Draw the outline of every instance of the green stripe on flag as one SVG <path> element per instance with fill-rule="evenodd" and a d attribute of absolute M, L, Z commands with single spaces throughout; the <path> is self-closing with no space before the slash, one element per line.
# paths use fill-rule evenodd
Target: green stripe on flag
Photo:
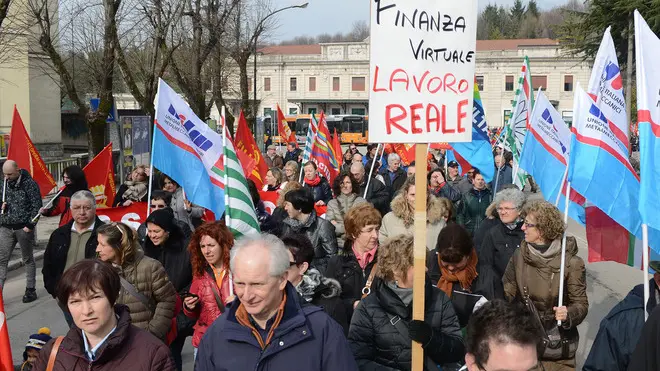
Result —
<path fill-rule="evenodd" d="M 629 234 L 628 256 L 627 261 L 627 265 L 635 267 L 635 252 L 636 238 L 633 234 Z"/>

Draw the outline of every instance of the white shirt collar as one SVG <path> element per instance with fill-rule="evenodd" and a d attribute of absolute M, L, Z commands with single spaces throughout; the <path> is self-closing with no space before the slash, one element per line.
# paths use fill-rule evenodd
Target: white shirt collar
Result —
<path fill-rule="evenodd" d="M 93 231 L 95 224 L 95 220 L 91 225 L 91 226 L 86 229 L 86 231 Z M 76 222 L 74 221 L 72 224 L 71 232 L 72 231 L 77 232 L 76 226 Z"/>

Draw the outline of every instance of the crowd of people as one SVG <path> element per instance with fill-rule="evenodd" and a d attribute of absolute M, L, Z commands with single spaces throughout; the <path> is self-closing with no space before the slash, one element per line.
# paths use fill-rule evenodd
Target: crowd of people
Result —
<path fill-rule="evenodd" d="M 423 346 L 425 370 L 575 370 L 579 336 L 577 327 L 586 317 L 589 307 L 584 261 L 578 256 L 576 239 L 567 236 L 564 276 L 560 281 L 562 244 L 566 226 L 557 207 L 544 201 L 530 201 L 513 183 L 507 152 L 497 147 L 493 153 L 497 177 L 489 184 L 475 167 L 462 176 L 455 160 L 443 168 L 444 153 L 431 154 L 427 166 L 426 229 L 427 250 L 423 321 L 412 319 L 413 285 L 413 237 L 416 163 L 405 164 L 395 152 L 379 158 L 376 145 L 369 145 L 364 155 L 352 144 L 343 155 L 342 171 L 331 184 L 312 162 L 302 163 L 299 149 L 292 142 L 283 157 L 270 145 L 264 155 L 269 166 L 262 191 L 278 192 L 279 198 L 274 212 L 266 214 L 255 183 L 247 181 L 263 234 L 235 238 L 222 220 L 203 222 L 204 209 L 188 201 L 181 187 L 165 174 L 150 174 L 145 167 L 137 167 L 118 191 L 115 205 L 149 201 L 150 214 L 137 231 L 121 222 L 103 223 L 96 215 L 96 202 L 79 167 L 64 169 L 65 188 L 51 208 L 42 208 L 38 188 L 27 172 L 8 160 L 3 167 L 8 192 L 0 217 L 0 287 L 6 276 L 5 244 L 20 244 L 27 269 L 25 302 L 36 300 L 34 261 L 29 259 L 34 241 L 34 214 L 61 215 L 60 227 L 53 232 L 46 248 L 42 273 L 46 290 L 56 301 L 71 329 L 64 337 L 47 339 L 44 331 L 29 340 L 22 369 L 65 371 L 91 369 L 183 370 L 181 351 L 188 337 L 192 337 L 196 370 L 411 370 L 412 341 Z M 627 369 L 634 350 L 640 361 L 655 354 L 656 348 L 637 349 L 629 343 L 613 352 L 606 347 L 616 341 L 600 337 L 600 332 L 586 366 L 591 370 Z M 623 360 L 611 369 L 598 353 L 606 351 Z M 642 334 L 643 319 L 642 314 L 627 340 L 636 341 Z M 624 331 L 624 326 L 612 319 L 603 324 Z M 328 207 L 324 217 L 317 214 L 317 207 Z M 149 200 L 144 190 L 154 187 Z"/>

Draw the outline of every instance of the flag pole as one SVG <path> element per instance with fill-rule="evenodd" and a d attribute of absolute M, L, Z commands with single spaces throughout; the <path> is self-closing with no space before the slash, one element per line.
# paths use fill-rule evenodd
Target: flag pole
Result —
<path fill-rule="evenodd" d="M 558 207 L 559 201 L 561 196 L 563 192 L 563 186 L 566 181 L 568 173 L 568 163 L 560 185 L 560 189 L 556 198 L 555 203 L 554 202 L 555 207 Z M 569 196 L 570 189 L 566 187 L 566 198 L 570 197 Z"/>
<path fill-rule="evenodd" d="M 154 128 L 152 132 L 152 141 L 150 153 L 150 163 L 149 170 L 150 178 L 148 190 L 147 209 L 146 215 L 149 216 L 150 212 L 150 205 L 152 190 L 152 185 L 154 174 L 154 158 L 155 136 L 155 132 L 156 128 L 155 126 L 156 120 L 154 117 Z M 156 98 L 156 102 L 157 100 L 159 98 Z"/>
<path fill-rule="evenodd" d="M 3 188 L 2 196 L 2 200 L 3 206 L 0 212 L 0 214 L 4 214 L 5 209 L 4 205 L 6 200 L 6 193 L 7 179 L 8 178 L 4 177 Z"/>
<path fill-rule="evenodd" d="M 44 209 L 48 209 L 52 206 L 53 202 L 63 191 L 66 187 L 63 187 L 60 191 L 53 196 L 50 200 L 43 208 Z M 42 214 L 39 212 L 38 214 L 31 219 L 31 223 L 33 223 L 33 224 L 37 222 Z"/>
<path fill-rule="evenodd" d="M 230 218 L 227 210 L 229 202 L 228 187 L 228 172 L 226 150 L 227 147 L 226 142 L 227 138 L 225 117 L 225 106 L 221 106 L 221 117 L 223 141 L 223 160 L 224 176 L 225 190 L 224 194 L 225 204 L 225 224 L 229 229 L 230 222 Z M 232 285 L 230 283 L 230 291 L 233 291 Z M 272 137 L 272 130 L 271 135 Z"/>
<path fill-rule="evenodd" d="M 368 188 L 369 187 L 374 168 L 376 167 L 376 159 L 374 156 L 374 159 L 372 161 L 372 165 L 369 171 L 367 182 L 365 189 L 365 191 L 363 197 L 366 200 Z M 376 156 L 380 150 L 380 148 L 382 144 L 380 142 L 377 147 L 377 149 Z"/>
<path fill-rule="evenodd" d="M 559 292 L 558 307 L 563 307 L 564 282 L 565 267 L 566 253 L 566 247 L 567 233 L 566 229 L 562 237 L 561 254 L 560 276 L 559 285 Z M 569 197 L 565 197 L 564 212 L 564 225 L 567 229 L 568 218 Z M 570 188 L 570 181 L 567 185 L 567 190 L 571 189 Z M 561 321 L 558 321 L 558 325 L 561 326 Z"/>
<path fill-rule="evenodd" d="M 415 186 L 416 194 L 415 198 L 414 239 L 414 265 L 413 294 L 413 320 L 424 320 L 425 312 L 425 300 L 424 293 L 426 269 L 427 237 L 426 229 L 427 215 L 427 166 L 418 166 L 415 176 Z M 424 366 L 424 351 L 421 344 L 412 340 L 412 370 L 422 370 Z M 423 163 L 425 159 L 428 144 L 424 143 L 417 143 L 415 150 L 415 155 L 416 163 Z"/>
<path fill-rule="evenodd" d="M 644 306 L 643 306 L 645 317 L 645 321 L 648 320 L 648 313 L 646 310 L 647 305 L 650 297 L 648 272 L 649 270 L 649 257 L 648 234 L 648 228 L 647 224 L 642 224 L 643 248 L 643 254 L 642 261 L 643 269 L 644 297 Z"/>

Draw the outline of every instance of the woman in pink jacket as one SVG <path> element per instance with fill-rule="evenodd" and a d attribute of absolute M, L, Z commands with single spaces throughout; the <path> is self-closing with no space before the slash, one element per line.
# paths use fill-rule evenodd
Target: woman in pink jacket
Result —
<path fill-rule="evenodd" d="M 234 237 L 224 223 L 215 221 L 203 224 L 195 230 L 188 247 L 190 253 L 193 272 L 193 279 L 190 289 L 190 295 L 184 295 L 184 312 L 189 318 L 197 319 L 192 340 L 196 355 L 198 345 L 207 329 L 225 310 L 225 306 L 234 299 L 229 267 L 230 256 L 229 252 L 234 243 Z"/>

